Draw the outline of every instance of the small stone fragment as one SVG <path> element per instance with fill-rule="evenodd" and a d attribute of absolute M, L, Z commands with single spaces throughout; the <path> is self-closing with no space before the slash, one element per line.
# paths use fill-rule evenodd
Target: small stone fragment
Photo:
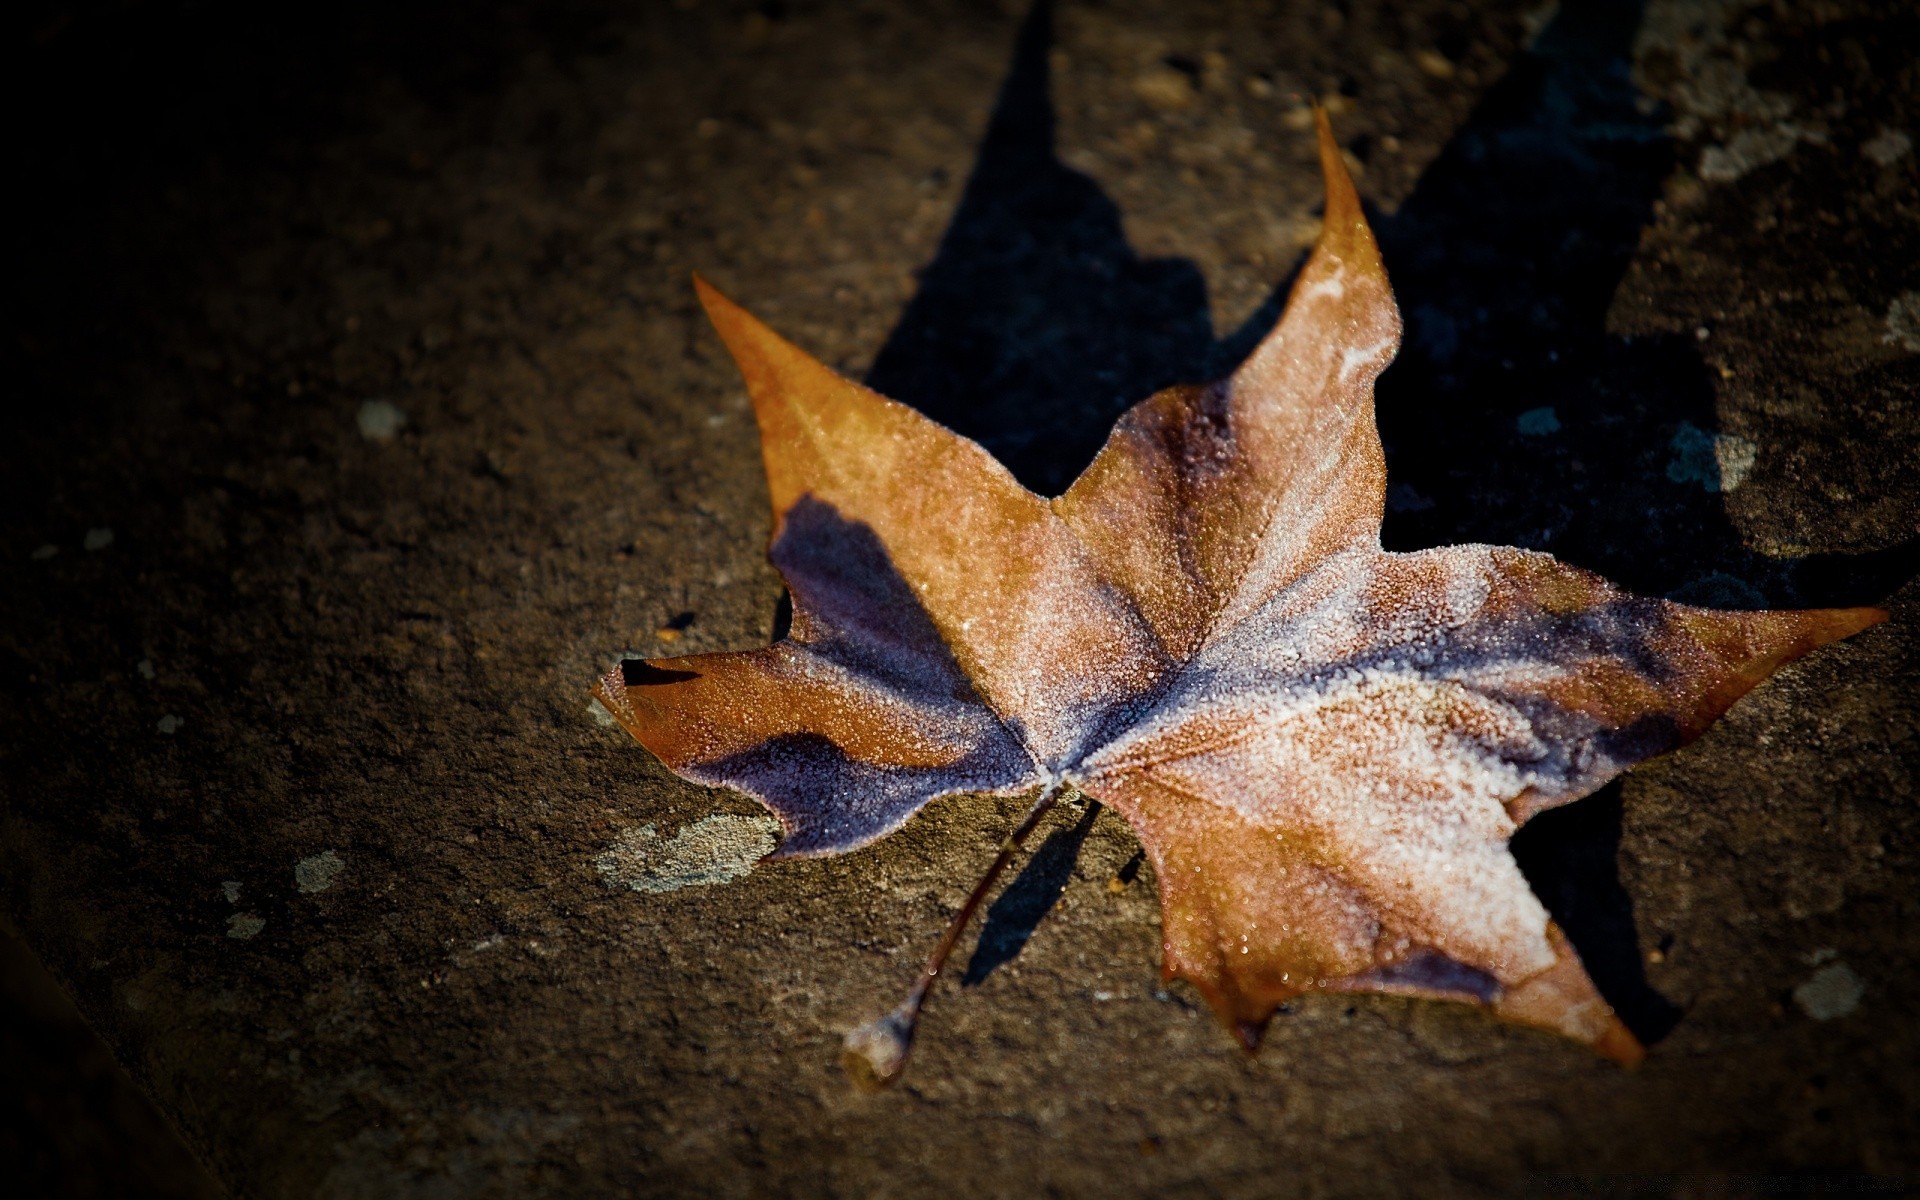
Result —
<path fill-rule="evenodd" d="M 1666 470 L 1667 478 L 1676 483 L 1696 483 L 1709 492 L 1729 492 L 1741 486 L 1757 459 L 1757 445 L 1749 439 L 1727 434 L 1710 434 L 1687 422 L 1682 422 L 1670 444 L 1672 455 Z"/>
<path fill-rule="evenodd" d="M 1883 126 L 1877 135 L 1862 144 L 1861 149 L 1863 154 L 1880 166 L 1889 166 L 1912 153 L 1912 140 L 1906 133 L 1888 128 Z"/>
<path fill-rule="evenodd" d="M 156 726 L 160 733 L 170 735 L 178 731 L 184 724 L 183 719 L 173 714 L 166 714 L 159 719 Z"/>
<path fill-rule="evenodd" d="M 1793 990 L 1793 1000 L 1812 1019 L 1824 1021 L 1850 1014 L 1856 1010 L 1864 993 L 1864 983 L 1856 973 L 1843 962 L 1833 962 L 1817 971 L 1807 980 Z"/>
<path fill-rule="evenodd" d="M 1433 78 L 1441 80 L 1451 79 L 1456 74 L 1456 68 L 1452 61 L 1437 51 L 1430 48 L 1424 48 L 1415 52 L 1414 61 L 1421 71 Z"/>
<path fill-rule="evenodd" d="M 295 871 L 296 886 L 301 893 L 308 894 L 323 892 L 332 886 L 336 878 L 344 868 L 344 862 L 334 851 L 329 850 L 302 860 L 296 864 Z"/>
<path fill-rule="evenodd" d="M 1667 478 L 1676 483 L 1695 483 L 1709 491 L 1719 491 L 1719 480 L 1717 466 L 1712 453 L 1712 436 L 1684 421 L 1669 444 L 1672 454 L 1666 469 Z"/>
<path fill-rule="evenodd" d="M 1721 492 L 1730 492 L 1741 486 L 1753 467 L 1757 457 L 1757 444 L 1750 440 L 1736 435 L 1717 435 L 1714 441 L 1714 452 L 1719 472 Z"/>
<path fill-rule="evenodd" d="M 1797 126 L 1785 121 L 1769 126 L 1756 126 L 1741 130 L 1724 144 L 1709 146 L 1702 153 L 1698 172 L 1701 178 L 1710 182 L 1723 183 L 1736 181 L 1751 171 L 1784 159 L 1796 148 L 1803 134 Z"/>
<path fill-rule="evenodd" d="M 1910 290 L 1901 293 L 1891 302 L 1885 320 L 1888 332 L 1883 340 L 1902 346 L 1907 351 L 1920 352 L 1920 292 Z"/>
<path fill-rule="evenodd" d="M 112 545 L 116 537 L 110 528 L 100 527 L 90 529 L 85 533 L 82 544 L 84 550 L 91 552 L 102 550 Z"/>
<path fill-rule="evenodd" d="M 409 421 L 406 413 L 391 402 L 384 400 L 369 400 L 362 403 L 356 415 L 356 423 L 363 438 L 370 441 L 385 442 L 393 440 Z"/>
<path fill-rule="evenodd" d="M 136 665 L 136 669 L 139 675 L 145 680 L 152 681 L 156 676 L 156 671 L 152 659 L 141 659 Z"/>
<path fill-rule="evenodd" d="M 229 880 L 221 883 L 222 892 L 226 900 L 230 903 L 238 903 L 242 886 L 241 882 Z"/>
<path fill-rule="evenodd" d="M 228 920 L 227 937 L 244 940 L 254 937 L 264 929 L 265 919 L 253 913 L 237 913 L 230 916 Z"/>
<path fill-rule="evenodd" d="M 58 546 L 48 543 L 38 547 L 29 556 L 32 561 L 44 561 L 55 557 L 58 553 Z"/>
<path fill-rule="evenodd" d="M 1167 66 L 1157 66 L 1146 70 L 1135 77 L 1133 86 L 1135 93 L 1152 106 L 1165 111 L 1174 111 L 1188 107 L 1195 100 L 1195 88 L 1192 80 L 1184 73 Z"/>
<path fill-rule="evenodd" d="M 771 816 L 738 816 L 716 813 L 688 826 L 669 839 L 662 839 L 650 823 L 626 831 L 594 861 L 595 868 L 611 887 L 624 887 L 643 892 L 670 892 L 685 887 L 725 883 L 748 873 L 754 865 L 778 844 L 781 827 Z"/>
<path fill-rule="evenodd" d="M 1519 415 L 1516 421 L 1516 426 L 1519 433 L 1526 436 L 1545 436 L 1558 432 L 1562 426 L 1553 407 L 1548 406 L 1533 409 Z"/>

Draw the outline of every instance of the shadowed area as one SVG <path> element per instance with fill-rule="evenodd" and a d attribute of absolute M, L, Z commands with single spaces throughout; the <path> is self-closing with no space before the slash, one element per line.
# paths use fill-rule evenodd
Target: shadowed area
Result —
<path fill-rule="evenodd" d="M 887 684 L 907 691 L 928 692 L 965 703 L 982 702 L 911 585 L 900 574 L 888 550 L 871 527 L 845 516 L 831 504 L 806 494 L 785 512 L 768 557 L 789 585 L 792 623 L 799 625 L 799 640 L 815 653 L 839 665 L 884 680 Z"/>
<path fill-rule="evenodd" d="M 42 1197 L 141 1197 L 153 1200 L 214 1200 L 227 1194 L 181 1144 L 161 1114 L 142 1096 L 59 984 L 6 927 L 0 925 L 0 1156 L 19 1195 Z"/>
<path fill-rule="evenodd" d="M 1646 101 L 1634 85 L 1632 52 L 1642 4 L 1566 3 L 1479 104 L 1396 214 L 1376 225 L 1407 327 L 1401 355 L 1380 381 L 1377 417 L 1388 459 L 1390 488 L 1382 541 L 1390 550 L 1479 541 L 1547 551 L 1641 593 L 1723 608 L 1843 606 L 1881 599 L 1920 566 L 1920 541 L 1872 553 L 1776 558 L 1752 552 L 1727 517 L 1722 470 L 1715 458 L 1716 382 L 1693 332 L 1631 337 L 1608 332 L 1607 314 L 1676 162 L 1665 110 Z"/>
<path fill-rule="evenodd" d="M 1046 496 L 1059 494 L 1093 458 L 1118 415 L 1137 400 L 1167 385 L 1206 377 L 1218 359 L 1203 277 L 1184 259 L 1141 259 L 1126 242 L 1118 209 L 1093 181 L 1056 158 L 1048 61 L 1053 19 L 1051 0 L 1038 0 L 1023 25 L 1012 62 L 954 218 L 920 279 L 920 286 L 876 358 L 866 383 L 984 445 L 1026 486 Z M 1238 358 L 1258 338 L 1237 338 Z"/>
<path fill-rule="evenodd" d="M 770 556 L 797 595 L 792 643 L 749 653 L 700 656 L 654 663 L 625 661 L 598 693 L 604 706 L 656 755 L 682 774 L 757 796 L 778 814 L 787 831 L 775 858 L 844 852 L 893 831 L 933 798 L 952 793 L 1018 790 L 1034 766 L 1014 734 L 987 708 L 873 529 L 807 493 L 785 512 Z"/>
<path fill-rule="evenodd" d="M 1620 881 L 1616 863 L 1622 831 L 1623 801 L 1621 785 L 1616 781 L 1583 801 L 1536 815 L 1512 838 L 1511 849 L 1530 886 L 1579 951 L 1584 965 L 1620 1018 L 1643 1044 L 1650 1045 L 1665 1037 L 1680 1020 L 1681 1010 L 1652 988 L 1646 978 L 1633 916 L 1632 901 Z"/>

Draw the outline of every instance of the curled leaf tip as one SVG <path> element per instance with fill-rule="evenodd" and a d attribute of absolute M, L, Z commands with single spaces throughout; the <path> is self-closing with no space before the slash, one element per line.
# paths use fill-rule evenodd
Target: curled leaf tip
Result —
<path fill-rule="evenodd" d="M 630 727 L 634 721 L 634 713 L 626 691 L 624 662 L 616 662 L 599 680 L 593 694 L 611 714 Z"/>

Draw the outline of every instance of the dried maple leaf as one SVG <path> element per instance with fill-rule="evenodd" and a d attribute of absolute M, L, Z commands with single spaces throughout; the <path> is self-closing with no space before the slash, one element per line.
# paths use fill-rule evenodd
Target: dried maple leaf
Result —
<path fill-rule="evenodd" d="M 1229 379 L 1155 394 L 1123 417 L 1095 461 L 1062 497 L 1031 494 L 980 446 L 830 371 L 697 279 L 701 300 L 744 373 L 759 421 L 775 521 L 770 556 L 793 594 L 792 635 L 767 649 L 616 666 L 595 694 L 638 740 L 684 778 L 754 795 L 786 826 L 779 857 L 845 852 L 889 833 L 936 796 L 1043 791 L 988 881 L 1064 785 L 1112 806 L 1133 826 L 1161 886 L 1165 974 L 1189 980 L 1251 1048 L 1277 1004 L 1308 990 L 1413 994 L 1483 1004 L 1503 1019 L 1559 1032 L 1626 1064 L 1642 1055 L 1518 871 L 1507 841 L 1531 815 L 1589 794 L 1630 765 L 1688 741 L 1781 663 L 1885 619 L 1879 609 L 1725 613 L 1633 596 L 1544 554 L 1479 544 L 1391 554 L 1379 546 L 1385 465 L 1373 418 L 1372 385 L 1397 350 L 1401 325 L 1378 251 L 1323 115 L 1318 135 L 1327 191 L 1324 228 L 1276 328 Z M 849 1040 L 881 1080 L 898 1073 L 926 989 L 985 888 L 984 881 L 950 929 L 907 1005 Z"/>

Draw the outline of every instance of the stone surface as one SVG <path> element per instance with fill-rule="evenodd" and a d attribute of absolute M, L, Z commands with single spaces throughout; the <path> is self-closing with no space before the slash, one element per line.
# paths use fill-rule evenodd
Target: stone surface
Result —
<path fill-rule="evenodd" d="M 1404 5 L 1066 3 L 1022 43 L 1020 6 L 932 4 L 463 7 L 47 9 L 10 77 L 33 113 L 19 151 L 37 185 L 7 234 L 23 304 L 3 344 L 16 413 L 0 503 L 0 889 L 19 933 L 211 1170 L 241 1195 L 1204 1195 L 1495 1194 L 1626 1173 L 1913 1175 L 1920 1108 L 1915 928 L 1920 358 L 1898 333 L 1920 248 L 1915 158 L 1872 150 L 1917 127 L 1919 21 L 1904 4 Z M 1888 601 L 1892 622 L 1783 671 L 1697 744 L 1522 832 L 1515 849 L 1620 1011 L 1654 1046 L 1636 1075 L 1466 1011 L 1397 1000 L 1303 1000 L 1248 1060 L 1184 990 L 1159 985 L 1154 884 L 1113 815 L 1058 814 L 1028 868 L 992 904 L 968 969 L 934 996 L 903 1088 L 855 1095 L 834 1063 L 842 1033 L 892 1006 L 1020 805 L 943 802 L 874 848 L 665 892 L 609 886 L 598 865 L 640 826 L 666 838 L 754 806 L 679 782 L 588 710 L 586 687 L 615 657 L 760 645 L 779 619 L 756 440 L 739 383 L 686 285 L 695 266 L 805 347 L 981 440 L 1042 490 L 1073 477 L 1123 407 L 1164 382 L 1219 373 L 1263 330 L 1314 226 L 1319 189 L 1301 103 L 1328 96 L 1408 319 L 1408 348 L 1381 386 L 1395 548 L 1475 540 L 1544 548 L 1644 592 L 1794 605 Z M 1871 988 L 1845 1019 L 1812 1020 L 1794 996 L 1828 946 Z M 1681 430 L 1698 430 L 1717 484 L 1669 477 Z M 370 396 L 406 415 L 365 434 Z"/>

